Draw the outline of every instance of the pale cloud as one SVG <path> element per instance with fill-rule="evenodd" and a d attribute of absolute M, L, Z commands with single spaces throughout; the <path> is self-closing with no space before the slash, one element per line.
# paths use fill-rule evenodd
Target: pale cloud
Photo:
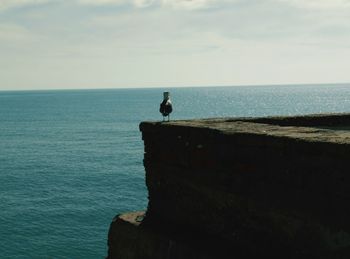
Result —
<path fill-rule="evenodd" d="M 155 3 L 155 0 L 134 0 L 133 2 L 136 7 L 142 8 L 150 6 Z"/>
<path fill-rule="evenodd" d="M 0 0 L 0 10 L 5 10 L 7 9 L 19 7 L 33 5 L 37 5 L 46 3 L 56 1 L 54 0 Z"/>
<path fill-rule="evenodd" d="M 15 24 L 0 24 L 0 39 L 2 43 L 7 42 L 16 42 L 20 41 L 21 42 L 29 40 L 34 38 L 30 31 L 22 26 Z"/>
<path fill-rule="evenodd" d="M 260 4 L 274 6 L 272 5 L 284 4 L 288 6 L 292 6 L 297 7 L 303 9 L 310 9 L 345 8 L 350 7 L 350 0 L 267 0 L 263 1 L 241 0 L 77 0 L 79 4 L 102 5 L 106 5 L 127 4 L 138 8 L 142 8 L 152 6 L 157 6 L 162 7 L 189 10 L 205 9 L 212 8 L 216 8 L 222 6 L 229 6 L 234 7 L 234 5 L 238 3 L 246 5 L 255 5 Z"/>
<path fill-rule="evenodd" d="M 294 5 L 300 8 L 314 8 L 318 9 L 337 8 L 342 8 L 346 7 L 346 8 L 350 7 L 350 1 L 348 0 L 278 0 L 276 1 L 284 2 L 291 5 Z"/>
<path fill-rule="evenodd" d="M 208 8 L 209 7 L 214 4 L 220 2 L 216 0 L 161 0 L 162 5 L 165 6 L 169 6 L 175 8 L 194 9 Z"/>
<path fill-rule="evenodd" d="M 85 5 L 103 6 L 118 5 L 128 5 L 133 6 L 137 8 L 144 8 L 152 5 L 157 3 L 159 1 L 155 0 L 76 0 L 78 4 Z"/>
<path fill-rule="evenodd" d="M 87 5 L 97 5 L 95 6 L 102 5 L 118 5 L 127 3 L 130 1 L 124 0 L 78 0 L 76 1 L 80 4 Z"/>
<path fill-rule="evenodd" d="M 39 8 L 20 9 L 9 12 L 2 11 L 0 17 L 0 88 L 27 85 L 33 88 L 42 87 L 99 87 L 138 86 L 248 84 L 293 83 L 350 81 L 350 76 L 347 69 L 350 65 L 350 46 L 349 1 L 340 0 L 84 0 L 0 0 L 0 11 L 23 6 L 47 4 Z"/>
<path fill-rule="evenodd" d="M 260 4 L 272 6 L 276 4 L 283 4 L 297 7 L 302 9 L 319 8 L 317 9 L 338 8 L 350 8 L 350 0 L 270 0 L 260 1 L 244 0 L 246 1 L 238 0 L 73 0 L 71 1 L 83 5 L 107 6 L 110 5 L 129 5 L 138 8 L 143 8 L 151 6 L 189 10 L 205 9 L 210 8 L 216 8 L 222 6 L 229 6 L 234 7 L 235 4 L 239 3 L 247 5 L 253 5 Z M 0 0 L 0 10 L 4 10 L 12 8 L 50 3 L 54 2 L 67 4 L 67 2 L 60 0 Z"/>
<path fill-rule="evenodd" d="M 82 4 L 95 5 L 113 5 L 128 4 L 138 8 L 143 8 L 151 6 L 169 7 L 179 9 L 196 9 L 205 8 L 210 6 L 215 3 L 220 2 L 217 0 L 78 0 L 78 3 Z M 222 0 L 225 1 L 227 0 Z"/>
<path fill-rule="evenodd" d="M 55 3 L 68 5 L 72 3 L 76 3 L 80 5 L 103 6 L 107 7 L 113 5 L 117 6 L 120 5 L 127 5 L 132 6 L 136 8 L 143 8 L 151 6 L 156 6 L 166 8 L 190 10 L 204 9 L 214 7 L 221 6 L 225 4 L 233 4 L 242 0 L 72 0 L 70 3 L 63 0 L 0 0 L 0 11 L 15 8 L 26 6 L 32 6 L 50 3 L 56 2 Z M 279 1 L 285 1 L 283 0 L 276 0 Z"/>

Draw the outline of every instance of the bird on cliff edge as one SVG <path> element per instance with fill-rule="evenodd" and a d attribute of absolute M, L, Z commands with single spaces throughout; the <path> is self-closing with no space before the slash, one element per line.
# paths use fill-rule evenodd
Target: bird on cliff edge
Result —
<path fill-rule="evenodd" d="M 160 103 L 160 108 L 159 110 L 163 117 L 163 121 L 165 121 L 165 117 L 168 116 L 168 121 L 170 121 L 170 114 L 172 111 L 172 104 L 170 98 L 170 93 L 168 92 L 164 92 L 163 95 L 163 100 L 161 104 Z"/>

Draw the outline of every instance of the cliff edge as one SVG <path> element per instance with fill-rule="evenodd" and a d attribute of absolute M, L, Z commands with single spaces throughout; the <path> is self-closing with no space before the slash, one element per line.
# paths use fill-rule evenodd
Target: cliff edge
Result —
<path fill-rule="evenodd" d="M 350 155 L 350 114 L 331 114 L 290 117 L 208 119 L 167 122 L 144 122 L 140 124 L 145 147 L 144 165 L 146 170 L 146 182 L 149 193 L 149 204 L 146 212 L 130 213 L 116 216 L 110 227 L 108 242 L 109 248 L 108 259 L 125 259 L 168 258 L 177 259 L 196 258 L 200 259 L 219 258 L 255 258 L 263 256 L 273 258 L 349 258 L 350 254 L 350 189 L 349 161 Z"/>

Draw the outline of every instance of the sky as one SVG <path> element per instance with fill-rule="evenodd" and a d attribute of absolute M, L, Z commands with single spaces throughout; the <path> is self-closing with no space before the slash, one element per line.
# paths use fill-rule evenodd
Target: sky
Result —
<path fill-rule="evenodd" d="M 0 0 L 0 90 L 57 89 L 140 87 L 222 86 L 239 85 L 293 84 L 324 83 L 350 83 L 350 0 Z"/>

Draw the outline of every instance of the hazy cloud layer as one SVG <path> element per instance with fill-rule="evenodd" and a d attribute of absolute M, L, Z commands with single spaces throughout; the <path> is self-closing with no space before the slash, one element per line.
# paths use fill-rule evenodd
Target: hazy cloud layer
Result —
<path fill-rule="evenodd" d="M 339 8 L 350 8 L 350 0 L 273 0 L 262 0 L 258 1 L 254 0 L 73 0 L 70 2 L 75 2 L 82 5 L 107 6 L 114 5 L 127 5 L 142 8 L 153 6 L 177 8 L 191 10 L 206 8 L 216 8 L 222 6 L 247 5 L 261 4 L 266 5 L 270 5 L 283 3 L 290 6 L 295 6 L 299 8 L 312 9 Z M 61 0 L 0 0 L 0 10 L 4 10 L 6 9 L 27 6 L 32 6 L 56 2 L 57 3 L 67 4 L 67 1 Z"/>
<path fill-rule="evenodd" d="M 0 0 L 0 10 L 3 10 L 13 8 L 26 6 L 37 5 L 46 3 L 54 1 L 55 0 Z"/>
<path fill-rule="evenodd" d="M 147 7 L 152 5 L 159 6 L 168 6 L 178 8 L 180 7 L 192 9 L 205 7 L 218 1 L 215 0 L 158 0 L 73 0 L 79 4 L 86 5 L 104 6 L 111 5 L 130 5 L 141 8 Z M 33 6 L 53 2 L 60 3 L 60 2 L 64 3 L 64 0 L 0 0 L 0 9 L 2 10 L 12 8 L 27 6 Z"/>
<path fill-rule="evenodd" d="M 221 2 L 217 0 L 78 0 L 79 3 L 83 4 L 104 5 L 123 4 L 127 4 L 132 5 L 136 7 L 142 8 L 151 6 L 166 7 L 181 8 L 188 9 L 207 8 L 213 5 L 220 3 Z M 227 2 L 224 0 L 220 1 L 222 2 Z M 236 1 L 231 1 L 234 2 Z"/>
<path fill-rule="evenodd" d="M 0 0 L 0 89 L 15 87 L 49 88 L 72 87 L 99 87 L 182 85 L 220 85 L 249 84 L 335 82 L 350 81 L 350 77 L 346 68 L 350 66 L 350 38 L 349 1 L 341 0 L 209 0 L 76 0 L 69 1 L 58 0 Z"/>
<path fill-rule="evenodd" d="M 279 0 L 286 3 L 287 4 L 295 5 L 302 8 L 313 8 L 317 9 L 322 8 L 339 8 L 350 7 L 350 1 L 348 0 Z"/>

